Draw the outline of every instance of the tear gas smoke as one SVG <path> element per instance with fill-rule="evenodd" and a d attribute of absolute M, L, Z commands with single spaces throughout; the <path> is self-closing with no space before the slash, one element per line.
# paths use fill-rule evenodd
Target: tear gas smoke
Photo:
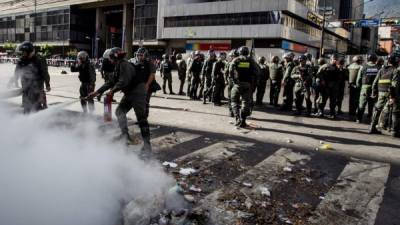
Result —
<path fill-rule="evenodd" d="M 166 175 L 158 164 L 143 161 L 137 158 L 135 154 L 127 151 L 123 145 L 113 143 L 99 131 L 98 124 L 80 119 L 57 115 L 56 110 L 50 110 L 27 116 L 13 114 L 4 105 L 0 105 L 0 122 L 1 126 L 0 135 L 0 224 L 12 225 L 116 225 L 121 218 L 122 207 L 133 200 L 146 203 L 135 205 L 135 209 L 145 213 L 156 212 L 151 203 L 164 198 L 167 191 L 174 183 L 172 178 Z"/>

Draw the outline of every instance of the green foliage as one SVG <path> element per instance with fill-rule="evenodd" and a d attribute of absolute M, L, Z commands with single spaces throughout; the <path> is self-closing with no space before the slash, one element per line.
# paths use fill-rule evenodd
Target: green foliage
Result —
<path fill-rule="evenodd" d="M 16 49 L 17 44 L 16 46 L 16 44 L 8 41 L 9 42 L 5 42 L 4 47 L 4 49 L 8 52 L 14 52 Z"/>
<path fill-rule="evenodd" d="M 71 49 L 66 53 L 67 57 L 74 58 L 75 58 L 78 52 L 77 49 Z"/>
<path fill-rule="evenodd" d="M 52 52 L 54 48 L 54 46 L 46 44 L 41 46 L 40 47 L 40 51 L 41 55 L 45 57 L 46 58 L 50 57 L 52 54 Z"/>

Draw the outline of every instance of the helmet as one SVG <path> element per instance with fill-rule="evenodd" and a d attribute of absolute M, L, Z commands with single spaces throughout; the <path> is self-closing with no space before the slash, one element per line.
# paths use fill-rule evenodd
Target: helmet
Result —
<path fill-rule="evenodd" d="M 385 62 L 383 58 L 381 57 L 378 58 L 376 63 L 379 65 L 383 65 Z"/>
<path fill-rule="evenodd" d="M 229 56 L 231 57 L 235 57 L 239 56 L 239 54 L 237 50 L 238 49 L 233 49 L 229 52 Z"/>
<path fill-rule="evenodd" d="M 289 59 L 293 60 L 294 56 L 294 54 L 292 53 L 285 53 L 283 56 L 284 59 Z"/>
<path fill-rule="evenodd" d="M 334 54 L 331 56 L 331 60 L 339 60 L 339 55 L 338 54 Z"/>
<path fill-rule="evenodd" d="M 311 61 L 313 56 L 312 55 L 311 53 L 306 53 L 305 55 L 308 60 Z"/>
<path fill-rule="evenodd" d="M 272 62 L 277 63 L 281 60 L 280 59 L 279 57 L 275 55 L 275 56 L 272 57 Z"/>
<path fill-rule="evenodd" d="M 226 58 L 226 53 L 224 52 L 220 52 L 218 57 L 223 60 L 227 59 Z"/>
<path fill-rule="evenodd" d="M 125 57 L 126 53 L 127 52 L 124 52 L 121 48 L 117 47 L 113 47 L 112 49 L 111 47 L 110 54 L 110 59 L 114 60 L 119 59 L 121 59 Z"/>
<path fill-rule="evenodd" d="M 263 56 L 262 56 L 258 58 L 258 62 L 263 64 L 264 62 L 265 64 L 266 58 Z"/>
<path fill-rule="evenodd" d="M 388 58 L 388 62 L 393 65 L 397 65 L 399 61 L 399 57 L 397 55 L 393 54 L 391 54 Z"/>
<path fill-rule="evenodd" d="M 78 59 L 84 61 L 88 60 L 89 56 L 87 52 L 85 51 L 80 51 L 79 53 L 78 51 L 77 58 Z"/>
<path fill-rule="evenodd" d="M 103 58 L 106 59 L 110 59 L 110 55 L 111 49 L 106 49 L 104 53 L 103 54 Z"/>
<path fill-rule="evenodd" d="M 352 59 L 353 62 L 359 62 L 363 61 L 363 60 L 362 56 L 354 56 Z"/>
<path fill-rule="evenodd" d="M 182 54 L 178 53 L 180 54 L 177 54 L 176 58 L 177 60 L 181 60 L 182 58 Z"/>
<path fill-rule="evenodd" d="M 340 66 L 341 65 L 345 65 L 345 61 L 346 63 L 345 58 L 341 57 L 340 57 L 338 62 Z"/>
<path fill-rule="evenodd" d="M 378 58 L 376 54 L 372 54 L 368 56 L 367 59 L 367 60 L 371 62 L 375 62 L 379 59 Z"/>
<path fill-rule="evenodd" d="M 34 51 L 34 47 L 32 43 L 28 41 L 25 41 L 23 42 L 19 45 L 17 46 L 16 51 L 18 53 L 27 52 L 25 53 L 30 53 Z"/>
<path fill-rule="evenodd" d="M 298 58 L 299 61 L 307 61 L 308 59 L 309 58 L 305 55 L 300 55 Z"/>
<path fill-rule="evenodd" d="M 216 55 L 214 51 L 209 51 L 209 57 L 211 58 L 212 57 L 216 57 Z"/>
<path fill-rule="evenodd" d="M 142 55 L 146 58 L 148 57 L 148 50 L 146 48 L 142 47 L 138 48 L 138 49 L 135 54 L 137 55 L 141 54 Z"/>
<path fill-rule="evenodd" d="M 201 52 L 197 50 L 195 51 L 195 55 L 201 55 Z"/>
<path fill-rule="evenodd" d="M 240 50 L 238 50 L 240 55 L 244 56 L 248 56 L 250 53 L 249 48 L 245 46 L 243 46 L 238 49 Z"/>
<path fill-rule="evenodd" d="M 319 58 L 318 61 L 318 65 L 322 65 L 326 64 L 326 60 L 323 58 Z"/>

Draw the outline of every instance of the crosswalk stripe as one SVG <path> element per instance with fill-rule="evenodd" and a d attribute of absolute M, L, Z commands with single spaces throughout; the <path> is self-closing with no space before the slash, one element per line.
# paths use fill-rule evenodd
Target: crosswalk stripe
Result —
<path fill-rule="evenodd" d="M 311 159 L 308 155 L 302 154 L 285 148 L 281 148 L 273 154 L 261 162 L 245 173 L 234 179 L 235 182 L 223 188 L 217 190 L 206 196 L 201 202 L 199 207 L 208 210 L 213 224 L 235 224 L 235 220 L 239 217 L 239 212 L 231 210 L 225 207 L 224 203 L 219 201 L 220 197 L 226 192 L 230 190 L 239 190 L 247 196 L 252 195 L 252 192 L 260 191 L 259 187 L 266 187 L 270 189 L 277 182 L 283 182 L 275 175 L 284 168 L 293 166 L 296 163 L 307 161 Z M 243 182 L 249 182 L 254 187 L 250 189 L 243 187 Z"/>
<path fill-rule="evenodd" d="M 183 132 L 177 131 L 179 132 L 175 132 L 155 138 L 151 139 L 151 142 L 154 147 L 153 146 L 153 150 L 156 154 L 156 152 L 168 150 L 173 149 L 176 145 L 193 140 L 201 136 L 202 135 L 184 132 Z"/>
<path fill-rule="evenodd" d="M 390 164 L 361 160 L 354 160 L 348 163 L 338 178 L 338 182 L 331 188 L 317 208 L 315 215 L 309 220 L 313 224 L 318 224 L 331 225 L 335 224 L 358 225 L 374 225 L 378 210 L 382 201 L 386 183 L 387 181 L 390 170 Z"/>
<path fill-rule="evenodd" d="M 232 156 L 236 154 L 232 149 L 237 150 L 239 150 L 253 146 L 254 144 L 252 143 L 240 141 L 230 140 L 226 140 L 228 141 L 224 141 L 213 144 L 206 147 L 193 152 L 186 155 L 182 156 L 175 160 L 175 161 L 180 162 L 191 160 L 198 160 L 213 161 L 214 164 L 219 161 Z"/>

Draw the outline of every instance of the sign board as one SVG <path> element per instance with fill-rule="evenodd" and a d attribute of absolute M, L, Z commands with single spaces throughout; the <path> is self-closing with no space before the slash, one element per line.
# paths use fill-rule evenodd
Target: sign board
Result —
<path fill-rule="evenodd" d="M 381 26 L 399 26 L 400 24 L 400 18 L 385 18 L 381 19 Z"/>
<path fill-rule="evenodd" d="M 281 48 L 286 50 L 290 50 L 296 52 L 302 53 L 306 53 L 308 51 L 308 47 L 306 46 L 305 46 L 298 44 L 294 43 L 284 40 L 283 39 Z"/>
<path fill-rule="evenodd" d="M 379 26 L 380 22 L 380 20 L 378 19 L 363 19 L 358 21 L 359 25 L 359 27 L 374 27 Z"/>
<path fill-rule="evenodd" d="M 316 14 L 312 12 L 308 12 L 307 14 L 307 18 L 310 22 L 311 21 L 320 26 L 322 26 L 323 20 L 322 16 Z"/>

